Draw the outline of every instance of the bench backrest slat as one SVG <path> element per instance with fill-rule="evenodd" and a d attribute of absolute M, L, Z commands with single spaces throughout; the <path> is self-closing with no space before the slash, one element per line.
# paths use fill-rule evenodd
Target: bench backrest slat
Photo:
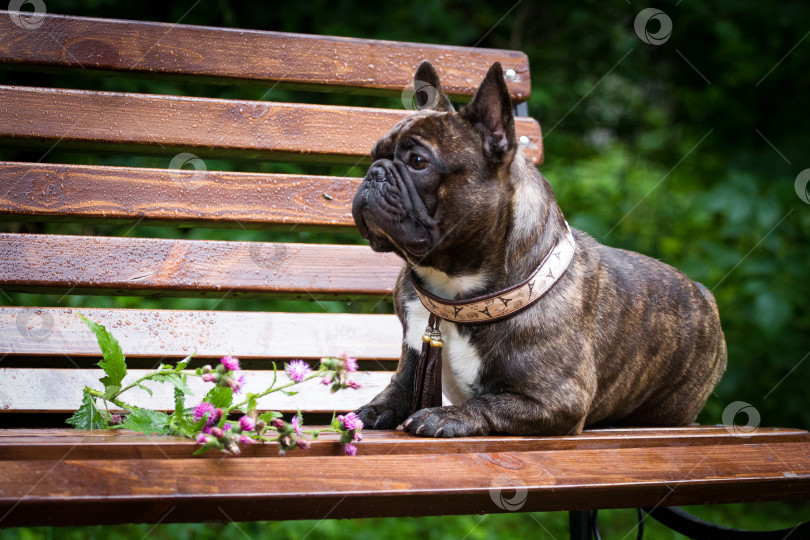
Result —
<path fill-rule="evenodd" d="M 0 217 L 17 220 L 24 218 L 38 221 L 95 222 L 102 220 L 107 223 L 140 222 L 155 224 L 196 225 L 241 229 L 281 227 L 288 230 L 294 224 L 298 230 L 356 231 L 350 210 L 351 201 L 360 182 L 359 178 L 327 176 L 227 172 L 13 162 L 0 162 Z"/>
<path fill-rule="evenodd" d="M 515 70 L 515 79 L 507 81 L 513 99 L 518 102 L 527 100 L 530 94 L 530 78 L 528 58 L 523 52 L 488 49 L 260 31 L 54 15 L 44 15 L 36 32 L 17 26 L 4 11 L 0 14 L 0 64 L 20 65 L 81 70 L 100 70 L 137 76 L 172 75 L 198 78 L 205 81 L 230 84 L 249 82 L 313 90 L 332 90 L 339 89 L 378 94 L 399 95 L 421 60 L 431 60 L 442 75 L 442 87 L 452 96 L 471 96 L 493 62 L 500 61 L 505 70 Z"/>
<path fill-rule="evenodd" d="M 295 299 L 351 299 L 365 296 L 378 298 L 391 293 L 402 262 L 392 254 L 374 253 L 365 246 L 215 241 L 198 241 L 167 239 L 34 234 L 0 233 L 0 287 L 10 291 L 33 291 L 55 293 L 133 295 L 162 293 L 173 296 L 200 297 L 226 294 L 233 298 L 272 295 Z"/>
<path fill-rule="evenodd" d="M 176 360 L 195 352 L 198 358 L 218 358 L 229 353 L 244 359 L 277 359 L 294 358 L 317 359 L 347 352 L 362 360 L 397 360 L 400 354 L 401 326 L 394 315 L 310 313 L 283 313 L 215 311 L 69 308 L 0 307 L 0 355 L 50 355 L 55 356 L 98 357 L 99 349 L 94 336 L 78 318 L 80 313 L 106 326 L 118 339 L 125 355 L 129 357 L 155 357 Z"/>
<path fill-rule="evenodd" d="M 164 96 L 128 93 L 0 86 L 0 99 L 6 112 L 0 116 L 0 143 L 50 146 L 59 141 L 63 148 L 161 153 L 187 151 L 208 155 L 356 164 L 369 161 L 369 153 L 375 142 L 399 121 L 413 113 L 403 110 Z M 528 137 L 528 145 L 523 148 L 525 154 L 536 162 L 542 161 L 542 148 L 539 124 L 531 118 L 517 118 L 516 135 Z"/>

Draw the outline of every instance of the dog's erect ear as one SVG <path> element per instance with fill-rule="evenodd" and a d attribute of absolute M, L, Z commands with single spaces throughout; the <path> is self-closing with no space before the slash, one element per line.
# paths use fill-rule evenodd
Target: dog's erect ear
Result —
<path fill-rule="evenodd" d="M 454 111 L 453 106 L 449 99 L 443 91 L 440 84 L 438 74 L 435 69 L 429 61 L 425 60 L 418 67 L 414 76 L 414 99 L 419 110 L 428 109 L 440 112 L 450 112 Z"/>
<path fill-rule="evenodd" d="M 514 153 L 516 140 L 511 100 L 504 78 L 504 74 L 501 64 L 496 62 L 490 68 L 471 102 L 460 111 L 461 115 L 469 121 L 482 133 L 484 153 L 487 158 L 495 163 L 506 161 Z"/>

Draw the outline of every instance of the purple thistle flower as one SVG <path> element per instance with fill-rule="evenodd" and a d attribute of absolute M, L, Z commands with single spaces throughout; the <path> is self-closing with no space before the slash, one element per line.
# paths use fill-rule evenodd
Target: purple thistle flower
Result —
<path fill-rule="evenodd" d="M 239 423 L 242 430 L 248 432 L 255 430 L 256 425 L 255 419 L 249 416 L 245 415 L 239 419 Z"/>
<path fill-rule="evenodd" d="M 200 444 L 205 444 L 209 441 L 207 441 L 207 437 L 205 433 L 200 433 L 197 438 L 197 442 Z"/>
<path fill-rule="evenodd" d="M 291 424 L 293 428 L 293 429 L 298 437 L 302 437 L 303 435 L 302 431 L 301 430 L 301 418 L 297 415 L 292 418 Z"/>
<path fill-rule="evenodd" d="M 238 378 L 234 377 L 228 383 L 233 392 L 239 394 L 244 384 L 244 375 L 239 375 Z M 241 372 L 235 371 L 233 375 L 237 375 Z"/>
<path fill-rule="evenodd" d="M 363 428 L 363 423 L 355 413 L 351 412 L 344 415 L 338 416 L 338 420 L 343 423 L 345 429 L 349 431 L 358 430 Z"/>
<path fill-rule="evenodd" d="M 193 412 L 193 419 L 196 421 L 200 421 L 205 415 L 207 413 L 214 410 L 214 406 L 207 402 L 202 402 L 196 406 Z M 210 416 L 209 419 L 210 422 Z"/>
<path fill-rule="evenodd" d="M 216 427 L 212 427 L 209 432 L 210 434 L 218 439 L 221 439 L 224 435 L 223 431 L 220 428 Z"/>
<path fill-rule="evenodd" d="M 227 356 L 222 357 L 220 361 L 225 368 L 231 371 L 237 371 L 241 369 L 240 364 L 238 359 L 229 355 L 225 355 Z"/>
<path fill-rule="evenodd" d="M 285 370 L 289 378 L 298 383 L 302 382 L 308 374 L 312 371 L 309 365 L 302 360 L 294 360 L 285 365 Z"/>
<path fill-rule="evenodd" d="M 357 448 L 354 444 L 350 443 L 348 443 L 344 445 L 344 451 L 346 455 L 351 456 L 355 456 L 357 453 Z"/>
<path fill-rule="evenodd" d="M 351 372 L 357 371 L 358 367 L 357 360 L 356 358 L 346 357 L 345 360 L 345 364 L 348 371 Z"/>
<path fill-rule="evenodd" d="M 205 382 L 213 382 L 216 380 L 216 376 L 212 373 L 206 373 L 202 375 L 202 380 Z"/>
<path fill-rule="evenodd" d="M 207 426 L 213 426 L 219 422 L 222 417 L 223 413 L 222 409 L 217 408 L 212 411 L 206 423 Z"/>
<path fill-rule="evenodd" d="M 255 440 L 248 436 L 244 435 L 240 435 L 238 439 L 238 440 L 240 444 L 249 445 L 254 444 L 257 442 Z"/>
<path fill-rule="evenodd" d="M 328 376 L 325 376 L 321 381 L 322 384 L 327 385 L 331 384 L 332 382 L 332 377 Z"/>

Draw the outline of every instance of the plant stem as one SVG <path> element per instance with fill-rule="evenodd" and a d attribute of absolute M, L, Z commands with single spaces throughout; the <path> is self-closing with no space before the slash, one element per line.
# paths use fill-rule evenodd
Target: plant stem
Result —
<path fill-rule="evenodd" d="M 114 397 L 107 396 L 102 392 L 85 386 L 84 392 L 94 397 L 99 398 L 118 406 L 122 409 L 131 411 L 139 408 L 134 406 L 126 403 Z M 117 392 L 116 396 L 120 394 L 122 392 Z"/>
<path fill-rule="evenodd" d="M 276 387 L 277 386 L 272 386 L 263 392 L 252 396 L 255 400 L 270 394 L 304 382 L 317 377 L 322 377 L 325 372 L 329 371 L 328 369 L 320 368 L 303 379 L 300 383 L 298 382 L 292 381 L 286 384 Z M 246 399 L 241 402 L 230 407 L 228 412 L 231 412 L 240 408 L 248 403 L 249 399 Z"/>

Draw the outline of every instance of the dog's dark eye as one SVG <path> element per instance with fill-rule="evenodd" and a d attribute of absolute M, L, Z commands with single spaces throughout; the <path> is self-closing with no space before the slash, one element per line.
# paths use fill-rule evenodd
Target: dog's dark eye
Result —
<path fill-rule="evenodd" d="M 409 167 L 415 170 L 423 170 L 429 165 L 429 161 L 423 157 L 416 153 L 412 153 L 409 158 L 408 163 Z"/>

